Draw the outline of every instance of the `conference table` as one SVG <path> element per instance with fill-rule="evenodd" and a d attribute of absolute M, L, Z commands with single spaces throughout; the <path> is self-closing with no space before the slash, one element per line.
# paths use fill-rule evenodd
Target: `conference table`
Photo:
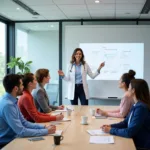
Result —
<path fill-rule="evenodd" d="M 104 124 L 109 124 L 116 123 L 122 121 L 122 119 L 120 118 L 113 118 L 99 119 L 95 119 L 95 117 L 91 115 L 89 110 L 92 108 L 96 109 L 97 107 L 101 108 L 105 110 L 111 110 L 116 108 L 116 106 L 67 106 L 73 109 L 71 116 L 68 117 L 72 121 L 63 122 L 59 122 L 61 123 L 56 125 L 57 130 L 63 130 L 63 134 L 62 134 L 64 138 L 61 142 L 61 144 L 57 146 L 55 145 L 54 144 L 53 136 L 43 136 L 44 140 L 38 141 L 33 142 L 28 140 L 28 138 L 17 138 L 15 139 L 3 148 L 2 150 L 53 150 L 102 150 L 136 150 L 133 140 L 130 138 L 125 138 L 116 136 L 112 136 L 114 137 L 114 144 L 90 144 L 89 139 L 90 141 L 90 136 L 87 131 L 88 130 L 100 129 L 100 127 Z M 83 125 L 79 122 L 81 122 L 81 116 L 88 116 L 88 125 Z M 67 117 L 67 116 L 65 111 L 63 116 Z M 47 123 L 42 123 L 45 124 L 50 124 L 49 122 Z M 107 136 L 111 134 L 106 134 Z"/>

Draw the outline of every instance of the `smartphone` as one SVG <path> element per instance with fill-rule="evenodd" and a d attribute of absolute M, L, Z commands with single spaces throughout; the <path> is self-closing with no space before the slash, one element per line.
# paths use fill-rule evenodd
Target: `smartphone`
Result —
<path fill-rule="evenodd" d="M 44 140 L 44 138 L 42 137 L 34 137 L 32 138 L 28 138 L 29 141 L 37 141 Z"/>

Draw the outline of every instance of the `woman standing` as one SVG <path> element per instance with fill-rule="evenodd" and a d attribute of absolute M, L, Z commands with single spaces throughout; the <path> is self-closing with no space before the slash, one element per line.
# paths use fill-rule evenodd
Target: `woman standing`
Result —
<path fill-rule="evenodd" d="M 105 63 L 104 62 L 100 64 L 100 65 L 95 73 L 92 73 L 92 72 L 89 66 L 85 61 L 83 52 L 81 48 L 76 48 L 73 53 L 72 56 L 71 63 L 70 61 L 70 66 L 69 66 L 67 75 L 64 74 L 62 70 L 59 70 L 58 73 L 65 81 L 68 81 L 68 99 L 71 100 L 71 104 L 74 105 L 78 105 L 78 98 L 80 99 L 81 105 L 88 105 L 89 94 L 88 91 L 88 86 L 86 78 L 87 74 L 93 79 L 100 74 L 100 71 L 103 66 L 104 68 Z"/>
<path fill-rule="evenodd" d="M 132 79 L 135 79 L 135 77 L 134 77 L 136 73 L 134 72 L 136 71 L 131 70 L 130 69 L 128 73 L 124 73 L 121 77 L 119 81 L 119 88 L 121 88 L 124 92 L 124 94 L 121 100 L 121 102 L 119 108 L 115 110 L 110 111 L 100 110 L 102 109 L 97 109 L 97 113 L 103 116 L 110 117 L 112 117 L 123 118 L 127 116 L 134 102 L 132 97 L 129 95 L 128 91 L 129 85 Z"/>
<path fill-rule="evenodd" d="M 146 81 L 142 79 L 133 79 L 131 82 L 131 83 L 128 90 L 129 94 L 133 97 L 135 103 L 132 108 L 129 115 L 127 116 L 125 120 L 119 123 L 115 124 L 108 125 L 104 125 L 101 127 L 104 132 L 109 133 L 113 135 L 117 135 L 123 137 L 129 138 L 133 138 L 135 145 L 137 148 L 138 149 L 139 148 L 150 149 L 150 98 L 149 89 L 148 85 Z"/>

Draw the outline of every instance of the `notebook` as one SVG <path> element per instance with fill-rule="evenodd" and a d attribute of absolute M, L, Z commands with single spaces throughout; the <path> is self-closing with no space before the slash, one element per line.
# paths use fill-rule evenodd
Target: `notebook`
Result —
<path fill-rule="evenodd" d="M 98 135 L 102 135 L 107 134 L 103 131 L 101 130 L 103 129 L 100 129 L 96 130 L 87 130 L 88 133 L 93 136 L 96 135 L 94 136 Z"/>
<path fill-rule="evenodd" d="M 107 117 L 106 116 L 102 116 L 102 115 L 96 113 L 95 116 L 96 119 L 106 119 Z"/>
<path fill-rule="evenodd" d="M 90 136 L 90 141 L 89 142 L 93 144 L 113 144 L 114 142 L 114 137 L 112 136 Z"/>

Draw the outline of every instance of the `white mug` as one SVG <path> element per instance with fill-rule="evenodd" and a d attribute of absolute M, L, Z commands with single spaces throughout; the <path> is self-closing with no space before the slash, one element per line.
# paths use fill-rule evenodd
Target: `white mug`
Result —
<path fill-rule="evenodd" d="M 90 114 L 93 116 L 95 116 L 95 109 L 91 108 L 90 110 Z"/>
<path fill-rule="evenodd" d="M 81 116 L 81 124 L 87 124 L 88 117 L 86 116 Z"/>
<path fill-rule="evenodd" d="M 67 116 L 71 116 L 71 114 L 72 110 L 71 109 L 67 109 Z"/>

